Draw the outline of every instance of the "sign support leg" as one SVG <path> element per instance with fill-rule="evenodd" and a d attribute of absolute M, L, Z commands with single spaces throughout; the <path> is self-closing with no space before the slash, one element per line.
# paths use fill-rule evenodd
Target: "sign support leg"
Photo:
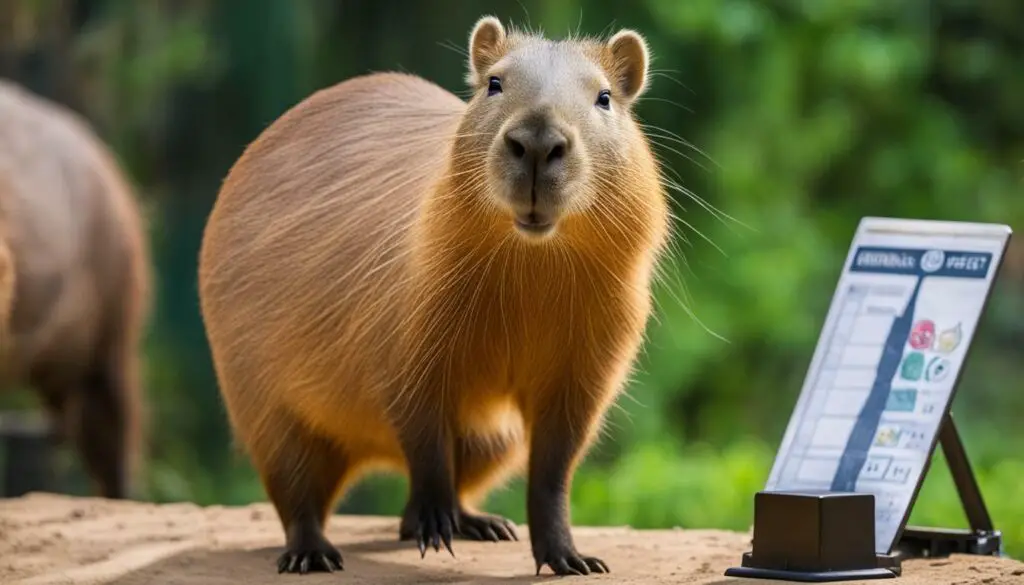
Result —
<path fill-rule="evenodd" d="M 925 557 L 940 557 L 955 553 L 1001 556 L 1003 550 L 1001 533 L 995 530 L 962 441 L 951 414 L 947 413 L 940 427 L 939 440 L 969 524 L 970 530 L 962 530 L 906 527 L 895 549 L 902 558 Z"/>

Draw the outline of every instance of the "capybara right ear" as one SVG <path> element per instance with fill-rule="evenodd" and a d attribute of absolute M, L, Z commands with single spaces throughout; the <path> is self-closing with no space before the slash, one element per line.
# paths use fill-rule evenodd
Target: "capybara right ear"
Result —
<path fill-rule="evenodd" d="M 468 83 L 474 87 L 479 87 L 487 81 L 483 78 L 486 74 L 488 69 L 504 55 L 505 49 L 506 32 L 500 21 L 492 16 L 484 16 L 475 23 L 470 36 L 469 65 Z"/>

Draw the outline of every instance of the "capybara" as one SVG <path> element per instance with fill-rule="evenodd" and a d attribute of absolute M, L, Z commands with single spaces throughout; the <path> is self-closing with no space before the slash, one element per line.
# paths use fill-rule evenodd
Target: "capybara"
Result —
<path fill-rule="evenodd" d="M 144 399 L 140 387 L 140 345 L 148 311 L 149 263 L 143 220 L 133 190 L 110 151 L 83 117 L 13 82 L 0 80 L 0 388 L 31 387 L 39 394 L 59 436 L 73 442 L 99 494 L 109 498 L 130 498 L 140 457 Z"/>
<path fill-rule="evenodd" d="M 324 526 L 338 497 L 365 470 L 384 467 L 408 474 L 410 490 L 399 536 L 416 540 L 422 555 L 428 546 L 452 548 L 452 537 L 509 541 L 518 537 L 511 523 L 474 507 L 491 488 L 526 467 L 529 531 L 537 572 L 546 564 L 558 575 L 608 571 L 604 561 L 577 551 L 570 530 L 568 494 L 573 473 L 633 366 L 651 308 L 651 281 L 669 234 L 668 205 L 658 165 L 631 109 L 647 86 L 649 57 L 645 39 L 625 29 L 607 39 L 579 38 L 556 40 L 506 28 L 494 17 L 483 17 L 471 30 L 468 81 L 473 93 L 468 102 L 417 76 L 395 73 L 369 73 L 316 92 L 274 121 L 244 152 L 227 175 L 206 226 L 199 268 L 201 308 L 221 390 L 236 437 L 247 450 L 279 515 L 287 539 L 277 570 L 299 572 L 342 569 L 342 554 L 324 537 Z"/>

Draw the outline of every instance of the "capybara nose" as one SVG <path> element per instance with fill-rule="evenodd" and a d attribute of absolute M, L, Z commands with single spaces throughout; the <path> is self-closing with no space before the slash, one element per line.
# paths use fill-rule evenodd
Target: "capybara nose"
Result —
<path fill-rule="evenodd" d="M 569 148 L 569 142 L 563 133 L 550 126 L 535 128 L 523 126 L 511 129 L 506 132 L 504 136 L 505 143 L 510 157 L 518 161 L 528 169 L 534 169 L 538 175 L 548 174 L 549 170 L 564 158 Z"/>

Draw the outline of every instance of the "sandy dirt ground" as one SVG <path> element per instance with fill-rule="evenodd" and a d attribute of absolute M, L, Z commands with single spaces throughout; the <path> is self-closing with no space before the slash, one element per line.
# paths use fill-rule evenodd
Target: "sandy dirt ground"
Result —
<path fill-rule="evenodd" d="M 164 584 L 179 585 L 369 583 L 400 585 L 410 583 L 518 583 L 561 582 L 546 567 L 538 578 L 530 555 L 526 527 L 519 527 L 520 542 L 488 543 L 456 541 L 456 558 L 430 550 L 423 560 L 412 543 L 397 542 L 397 518 L 335 516 L 330 523 L 329 536 L 341 549 L 347 570 L 335 574 L 277 575 L 274 562 L 284 541 L 275 513 L 267 503 L 238 508 L 202 507 L 190 504 L 159 505 L 74 498 L 44 494 L 32 494 L 23 498 L 0 500 L 0 583 L 5 585 Z M 627 584 L 684 584 L 729 585 L 773 583 L 723 577 L 723 570 L 738 563 L 741 553 L 749 546 L 749 535 L 719 531 L 693 530 L 638 531 L 627 528 L 575 528 L 578 548 L 604 559 L 613 571 L 611 575 L 565 578 L 572 582 L 588 581 Z M 1024 563 L 1007 559 L 955 557 L 904 563 L 904 577 L 891 582 L 901 585 L 1024 585 Z"/>

